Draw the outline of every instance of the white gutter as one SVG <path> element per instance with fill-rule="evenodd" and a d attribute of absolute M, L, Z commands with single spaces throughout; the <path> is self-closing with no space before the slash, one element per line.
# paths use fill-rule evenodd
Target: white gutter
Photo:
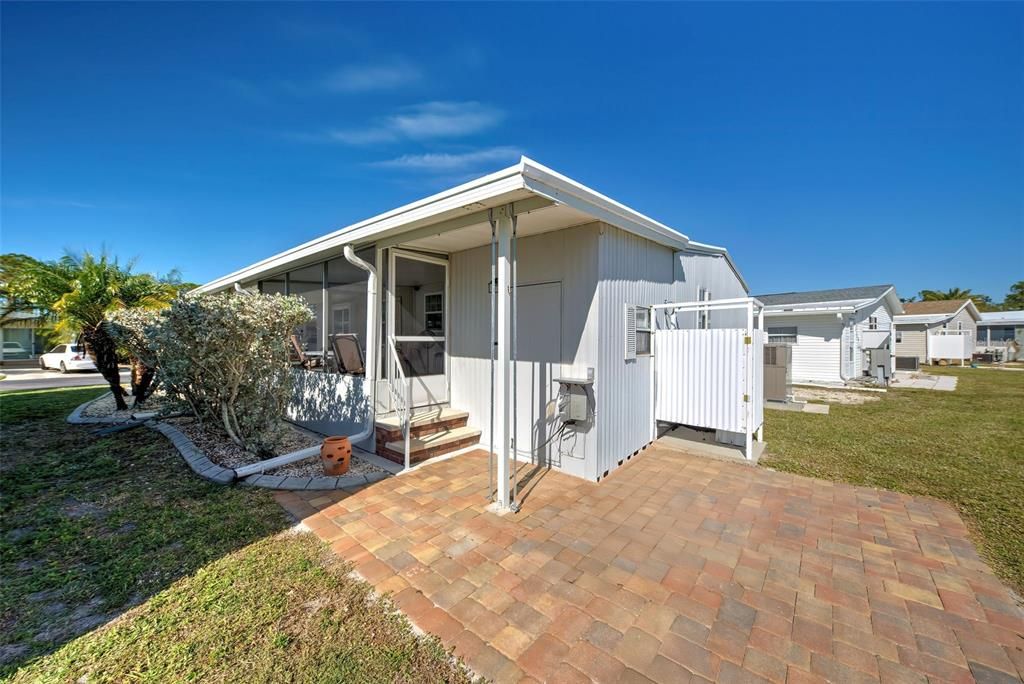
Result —
<path fill-rule="evenodd" d="M 352 444 L 364 441 L 373 434 L 375 425 L 375 391 L 377 362 L 376 358 L 377 346 L 376 340 L 377 320 L 377 272 L 374 266 L 356 256 L 352 244 L 344 246 L 344 257 L 352 264 L 368 273 L 367 288 L 367 325 L 364 393 L 368 399 L 369 413 L 367 424 L 361 432 L 348 437 Z M 236 479 L 259 473 L 312 457 L 320 453 L 320 444 L 235 469 Z"/>

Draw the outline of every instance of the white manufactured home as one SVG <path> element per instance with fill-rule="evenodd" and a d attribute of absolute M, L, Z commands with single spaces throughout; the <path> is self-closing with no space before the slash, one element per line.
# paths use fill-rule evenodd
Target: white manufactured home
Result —
<path fill-rule="evenodd" d="M 508 479 L 510 459 L 538 463 L 596 482 L 656 438 L 659 422 L 688 425 L 714 433 L 720 440 L 744 446 L 747 456 L 762 424 L 760 310 L 726 249 L 701 243 L 525 157 L 519 164 L 318 238 L 202 286 L 201 291 L 246 290 L 300 295 L 313 308 L 316 320 L 295 333 L 304 357 L 325 359 L 320 369 L 298 370 L 290 419 L 324 434 L 348 434 L 372 451 L 406 464 L 478 443 L 495 454 L 497 503 L 509 507 Z M 359 347 L 357 354 L 342 353 L 338 340 Z"/>
<path fill-rule="evenodd" d="M 902 305 L 892 284 L 836 289 L 756 295 L 757 299 L 764 304 L 768 344 L 783 344 L 791 346 L 790 378 L 792 383 L 840 384 L 869 375 L 874 376 L 878 369 L 872 365 L 872 350 L 891 350 L 891 324 L 894 316 L 902 312 Z M 886 365 L 891 369 L 890 354 L 875 351 L 874 358 L 884 357 Z"/>
<path fill-rule="evenodd" d="M 982 316 L 971 299 L 910 302 L 905 304 L 903 314 L 895 317 L 895 354 L 898 367 L 909 368 L 940 361 L 958 361 L 963 363 L 971 359 L 974 352 L 978 326 Z"/>

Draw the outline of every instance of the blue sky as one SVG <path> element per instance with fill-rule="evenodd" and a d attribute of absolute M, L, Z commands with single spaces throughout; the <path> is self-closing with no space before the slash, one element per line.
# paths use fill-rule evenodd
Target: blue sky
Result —
<path fill-rule="evenodd" d="M 157 273 L 178 266 L 189 280 L 207 280 L 308 239 L 514 162 L 524 153 L 692 236 L 730 249 L 755 293 L 894 282 L 903 296 L 925 288 L 967 287 L 999 300 L 1012 282 L 1024 278 L 1024 10 L 1021 4 L 592 5 L 102 4 L 2 4 L 2 98 L 0 102 L 0 249 L 54 259 L 65 249 L 106 249 Z"/>

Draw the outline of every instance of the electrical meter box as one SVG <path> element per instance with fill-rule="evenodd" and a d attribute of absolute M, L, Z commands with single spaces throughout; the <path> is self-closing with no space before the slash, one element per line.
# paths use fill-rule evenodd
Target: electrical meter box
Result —
<path fill-rule="evenodd" d="M 589 418 L 589 394 L 588 387 L 594 385 L 593 368 L 587 368 L 587 377 L 562 377 L 554 379 L 562 386 L 563 397 L 560 403 L 559 419 L 563 422 L 586 422 Z"/>

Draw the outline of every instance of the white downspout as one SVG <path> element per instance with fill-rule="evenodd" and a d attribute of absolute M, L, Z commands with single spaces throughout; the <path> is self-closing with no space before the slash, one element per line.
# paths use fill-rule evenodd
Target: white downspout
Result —
<path fill-rule="evenodd" d="M 377 318 L 377 271 L 373 266 L 356 256 L 351 245 L 345 245 L 344 256 L 350 263 L 368 273 L 367 290 L 367 335 L 364 383 L 365 391 L 369 404 L 369 412 L 367 425 L 362 431 L 348 437 L 352 444 L 362 441 L 373 435 L 375 425 L 375 395 L 377 342 L 376 344 Z M 320 453 L 320 444 L 235 469 L 236 478 L 241 478 L 312 457 Z"/>
<path fill-rule="evenodd" d="M 369 403 L 368 421 L 364 429 L 356 435 L 348 436 L 351 443 L 360 442 L 372 436 L 375 428 L 375 398 L 378 344 L 376 339 L 379 328 L 377 311 L 379 299 L 377 286 L 378 277 L 375 267 L 357 256 L 351 244 L 344 246 L 344 256 L 348 262 L 368 273 L 367 288 L 367 322 L 364 391 Z"/>

